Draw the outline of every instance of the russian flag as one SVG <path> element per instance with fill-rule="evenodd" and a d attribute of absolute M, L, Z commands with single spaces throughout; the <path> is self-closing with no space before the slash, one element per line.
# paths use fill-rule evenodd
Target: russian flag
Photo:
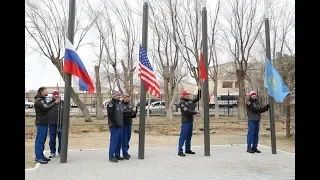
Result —
<path fill-rule="evenodd" d="M 94 92 L 94 88 L 93 83 L 89 75 L 86 70 L 86 69 L 76 51 L 73 46 L 71 42 L 66 38 L 66 42 L 64 60 L 64 65 L 63 70 L 64 72 L 72 75 L 73 82 L 74 88 L 75 88 L 82 91 L 89 91 L 89 94 L 92 94 Z"/>

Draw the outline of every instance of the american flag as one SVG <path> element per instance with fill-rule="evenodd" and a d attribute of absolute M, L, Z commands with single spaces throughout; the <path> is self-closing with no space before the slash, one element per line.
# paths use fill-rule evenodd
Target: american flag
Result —
<path fill-rule="evenodd" d="M 145 84 L 146 88 L 146 91 L 150 93 L 151 95 L 156 96 L 159 98 L 160 98 L 160 86 L 156 78 L 155 72 L 154 72 L 152 67 L 149 61 L 146 53 L 140 44 L 139 55 L 138 76 L 139 76 L 141 81 Z"/>

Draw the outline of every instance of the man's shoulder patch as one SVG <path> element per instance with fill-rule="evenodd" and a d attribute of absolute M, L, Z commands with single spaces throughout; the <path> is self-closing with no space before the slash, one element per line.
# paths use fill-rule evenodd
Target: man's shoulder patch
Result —
<path fill-rule="evenodd" d="M 189 108 L 186 107 L 184 107 L 183 110 L 185 111 Z"/>
<path fill-rule="evenodd" d="M 250 105 L 252 103 L 249 101 L 247 101 L 247 105 Z"/>
<path fill-rule="evenodd" d="M 113 103 L 109 103 L 108 106 L 108 107 L 112 108 L 113 107 Z"/>

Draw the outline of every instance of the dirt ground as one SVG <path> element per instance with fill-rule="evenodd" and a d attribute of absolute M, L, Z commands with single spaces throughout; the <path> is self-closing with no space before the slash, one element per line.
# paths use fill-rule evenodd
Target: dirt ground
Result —
<path fill-rule="evenodd" d="M 109 145 L 109 139 L 110 135 L 106 120 L 94 120 L 90 123 L 84 122 L 83 118 L 78 118 L 70 118 L 70 123 L 68 149 L 92 149 L 107 148 Z M 210 137 L 211 145 L 228 144 L 246 144 L 247 122 L 243 121 L 239 122 L 234 117 L 220 117 L 214 120 L 214 117 L 210 117 Z M 175 117 L 174 122 L 166 121 L 164 117 L 150 117 L 146 125 L 145 147 L 158 146 L 177 146 L 178 138 L 180 131 L 180 117 Z M 34 141 L 36 133 L 36 129 L 34 125 L 34 118 L 26 117 L 25 120 L 25 168 L 30 168 L 34 167 Z M 285 123 L 281 121 L 276 121 L 276 137 L 277 149 L 283 150 L 289 152 L 295 153 L 294 124 L 293 122 L 291 123 L 293 136 L 289 138 L 285 137 Z M 204 145 L 204 132 L 199 129 L 203 127 L 203 121 L 196 117 L 194 127 L 192 141 L 192 145 Z M 261 122 L 260 131 L 259 144 L 271 146 L 271 141 L 269 127 L 269 123 L 267 122 Z M 138 117 L 133 123 L 133 127 L 132 138 L 129 144 L 133 147 L 137 147 L 139 135 L 133 131 L 139 130 Z M 49 136 L 47 139 L 45 147 L 46 151 L 49 151 Z"/>

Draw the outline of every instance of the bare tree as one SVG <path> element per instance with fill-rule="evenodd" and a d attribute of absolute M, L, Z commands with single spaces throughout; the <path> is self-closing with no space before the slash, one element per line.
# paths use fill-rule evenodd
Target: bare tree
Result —
<path fill-rule="evenodd" d="M 112 83 L 115 82 L 120 92 L 123 93 L 123 91 L 121 85 L 121 76 L 119 76 L 119 72 L 117 68 L 118 61 L 118 57 L 117 48 L 118 50 L 117 44 L 117 40 L 118 40 L 116 32 L 116 23 L 112 22 L 111 17 L 112 17 L 110 13 L 112 6 L 108 4 L 110 3 L 107 1 L 103 1 L 103 5 L 102 5 L 104 9 L 103 20 L 108 28 L 108 36 L 106 36 L 105 30 L 103 25 L 99 26 L 98 30 L 100 31 L 98 32 L 104 34 L 103 39 L 105 39 L 103 42 L 104 47 L 106 51 L 106 62 L 104 63 L 105 71 L 107 74 L 110 90 L 112 90 Z M 113 75 L 111 72 L 108 66 L 111 65 L 112 71 L 113 69 Z M 114 81 L 111 80 L 114 79 Z"/>
<path fill-rule="evenodd" d="M 290 36 L 294 28 L 295 24 L 295 17 L 294 6 L 288 1 L 284 1 L 276 0 L 269 3 L 270 25 L 270 30 L 271 52 L 271 59 L 276 69 L 279 64 L 275 62 L 276 59 L 281 58 L 282 55 L 288 53 L 292 56 L 294 56 L 294 45 L 290 43 L 290 39 L 295 39 Z M 266 52 L 265 49 L 265 36 L 263 32 L 258 39 L 261 44 L 262 49 L 261 53 L 264 57 Z M 284 102 L 284 104 L 275 104 L 276 106 L 275 117 L 278 118 L 280 114 L 276 111 L 281 109 L 283 105 L 286 106 Z"/>
<path fill-rule="evenodd" d="M 126 93 L 130 95 L 132 102 L 133 94 L 134 82 L 133 75 L 136 68 L 134 65 L 134 61 L 136 61 L 136 54 L 134 50 L 138 47 L 137 44 L 138 33 L 136 31 L 136 25 L 135 23 L 132 9 L 128 3 L 127 0 L 123 0 L 122 3 L 124 4 L 120 4 L 118 0 L 118 4 L 114 3 L 112 3 L 112 8 L 118 19 L 121 25 L 124 37 L 120 39 L 123 44 L 123 47 L 124 51 L 120 51 L 125 53 L 124 60 L 121 60 L 121 64 L 123 69 L 123 77 L 122 82 L 124 86 Z"/>
<path fill-rule="evenodd" d="M 64 46 L 65 38 L 67 34 L 67 24 L 68 22 L 66 9 L 67 9 L 66 5 L 64 1 L 54 2 L 56 1 L 26 1 L 25 13 L 26 19 L 25 28 L 30 36 L 34 41 L 36 45 L 33 49 L 37 52 L 43 55 L 51 61 L 55 66 L 63 78 L 65 77 L 63 71 L 63 63 L 62 65 Z M 80 19 L 82 15 L 83 8 L 79 8 L 82 4 L 78 2 L 78 6 L 76 13 L 75 36 L 78 41 L 77 45 L 75 46 L 76 50 L 79 48 L 81 43 L 84 39 L 94 22 L 95 21 L 90 22 L 87 26 L 81 27 L 80 23 Z M 85 105 L 81 101 L 76 93 L 71 88 L 71 96 L 73 100 L 83 113 L 85 117 L 85 121 L 92 121 L 89 111 Z"/>
<path fill-rule="evenodd" d="M 218 46 L 217 42 L 218 30 L 219 30 L 217 26 L 218 24 L 218 17 L 221 5 L 221 4 L 220 0 L 218 0 L 215 9 L 213 17 L 212 18 L 212 14 L 210 12 L 211 32 L 211 39 L 209 34 L 210 41 L 209 39 L 209 57 L 208 64 L 209 64 L 213 63 L 212 68 L 208 68 L 208 76 L 213 80 L 214 84 L 214 88 L 213 92 L 215 104 L 215 117 L 219 117 L 219 111 L 218 92 L 218 55 L 217 57 L 218 51 Z"/>
<path fill-rule="evenodd" d="M 270 13 L 270 20 L 269 18 L 270 25 L 271 53 L 272 56 L 271 59 L 274 63 L 274 59 L 276 59 L 279 52 L 283 54 L 285 50 L 284 48 L 286 47 L 290 54 L 293 55 L 293 51 L 289 44 L 288 46 L 289 39 L 289 35 L 293 28 L 294 28 L 295 18 L 295 14 L 294 7 L 290 5 L 289 1 L 288 0 L 284 2 L 280 2 L 280 0 L 275 0 L 270 3 L 269 9 Z M 259 37 L 259 43 L 260 41 L 262 48 L 263 46 L 263 52 L 261 53 L 265 54 L 265 36 L 263 32 Z"/>
<path fill-rule="evenodd" d="M 245 98 L 246 94 L 245 85 L 246 72 L 248 68 L 248 63 L 250 55 L 252 48 L 255 43 L 263 24 L 263 18 L 257 15 L 258 5 L 258 0 L 228 0 L 226 8 L 228 12 L 225 16 L 227 23 L 224 30 L 224 35 L 223 37 L 226 43 L 227 48 L 234 59 L 236 70 L 237 79 L 239 84 L 239 88 L 238 119 L 245 119 Z"/>
<path fill-rule="evenodd" d="M 109 90 L 109 97 L 111 97 L 111 91 L 117 87 L 122 92 L 119 73 L 117 67 L 118 62 L 117 59 L 117 39 L 115 25 L 111 20 L 110 12 L 111 6 L 108 1 L 102 1 L 99 5 L 102 9 L 99 14 L 99 18 L 97 22 L 96 20 L 95 26 L 98 32 L 103 48 L 101 57 L 102 57 L 100 68 L 101 71 L 100 78 L 101 85 L 107 85 Z"/>
<path fill-rule="evenodd" d="M 201 12 L 200 1 L 186 0 L 179 5 L 183 8 L 178 12 L 180 13 L 176 16 L 177 26 L 176 30 L 178 35 L 177 37 L 179 41 L 180 48 L 179 49 L 183 58 L 186 62 L 186 64 L 190 70 L 190 74 L 196 81 L 198 85 L 200 84 L 199 79 L 199 53 L 201 38 L 201 22 L 200 18 L 201 16 Z"/>
<path fill-rule="evenodd" d="M 173 121 L 173 114 L 174 94 L 179 82 L 188 74 L 184 73 L 181 73 L 181 71 L 176 71 L 178 70 L 179 60 L 179 48 L 177 36 L 177 21 L 176 19 L 178 11 L 177 10 L 178 4 L 177 0 L 167 0 L 165 1 L 155 1 L 151 7 L 151 15 L 150 19 L 152 23 L 151 27 L 157 39 L 157 42 L 154 42 L 153 46 L 157 47 L 157 48 L 155 57 L 159 63 L 157 64 L 160 70 L 161 75 L 164 81 L 164 88 L 166 115 L 168 120 Z"/>
<path fill-rule="evenodd" d="M 275 64 L 277 64 L 277 70 L 281 75 L 282 79 L 290 91 L 291 92 L 294 92 L 295 84 L 295 58 L 294 56 L 290 56 L 286 54 L 283 55 L 279 53 L 278 55 L 279 55 L 275 61 Z M 284 106 L 286 111 L 286 122 L 285 120 L 286 126 L 286 137 L 290 137 L 291 135 L 291 103 L 293 98 L 292 93 L 291 93 L 285 98 L 284 102 Z"/>
<path fill-rule="evenodd" d="M 101 63 L 103 60 L 103 40 L 100 34 L 99 48 L 98 63 L 94 66 L 96 82 L 96 102 L 95 100 L 96 106 L 96 111 L 97 119 L 104 119 L 103 106 L 102 108 L 103 98 L 101 90 L 100 72 Z"/>
<path fill-rule="evenodd" d="M 101 84 L 100 71 L 102 63 L 104 60 L 103 52 L 104 48 L 103 43 L 105 39 L 105 37 L 98 31 L 99 42 L 98 49 L 98 53 L 96 55 L 98 60 L 96 64 L 95 66 L 94 64 L 94 71 L 96 90 L 96 98 L 95 103 L 97 120 L 98 118 L 99 120 L 104 119 L 103 106 L 102 107 L 103 102 L 103 98 L 101 88 Z M 88 7 L 89 11 L 88 13 L 89 19 L 93 19 L 97 17 L 98 18 L 94 21 L 95 29 L 97 29 L 97 28 L 101 22 L 101 17 L 103 13 L 101 9 L 100 8 L 94 9 L 88 1 Z M 95 48 L 97 47 L 93 45 L 95 44 L 92 44 L 93 48 Z"/>

